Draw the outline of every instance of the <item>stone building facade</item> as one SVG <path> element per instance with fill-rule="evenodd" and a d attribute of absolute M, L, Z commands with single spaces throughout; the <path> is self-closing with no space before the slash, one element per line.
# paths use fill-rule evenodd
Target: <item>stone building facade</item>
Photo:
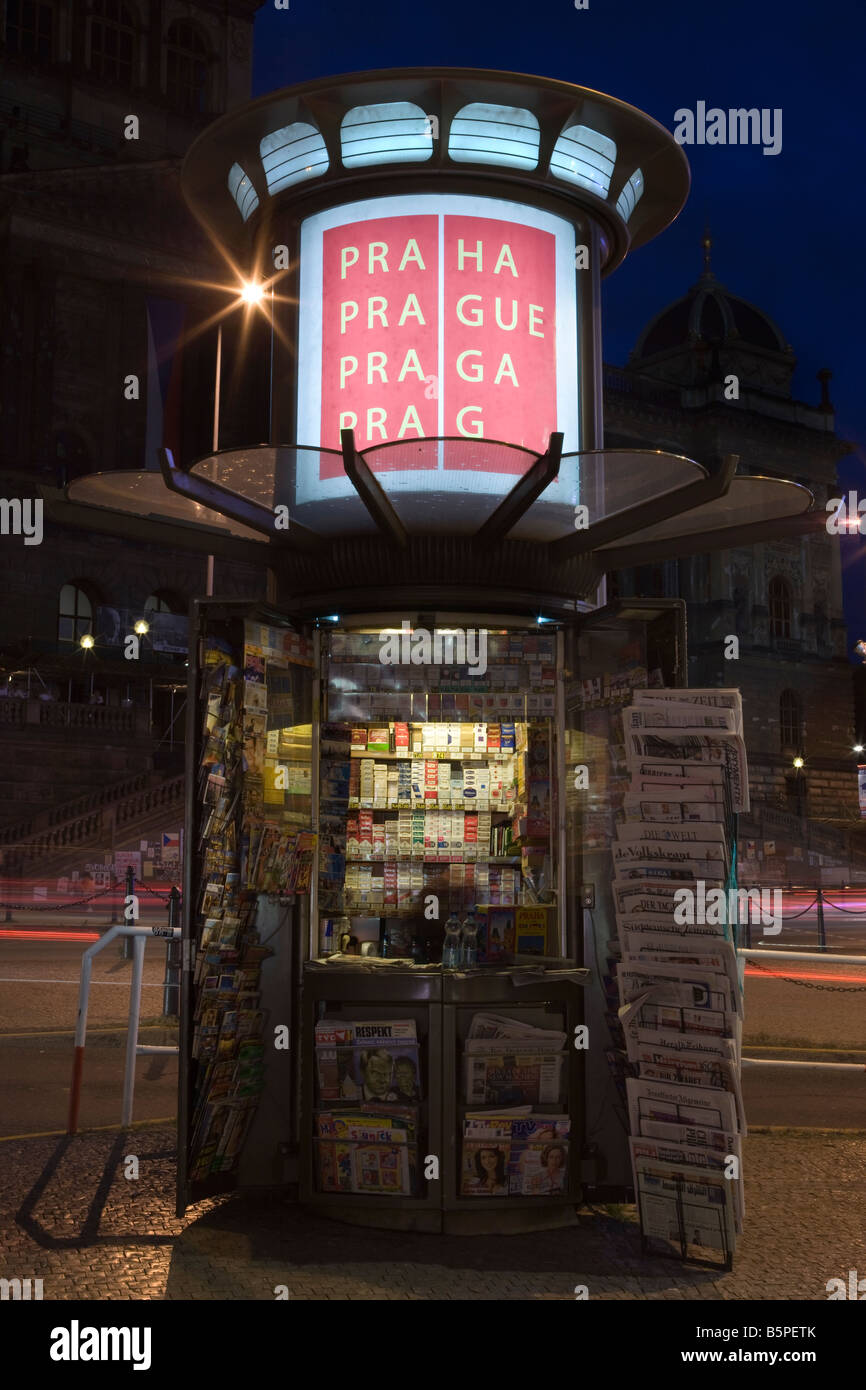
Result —
<path fill-rule="evenodd" d="M 858 823 L 853 678 L 843 606 L 839 539 L 821 529 L 805 538 L 772 540 L 745 548 L 684 557 L 613 574 L 608 591 L 622 595 L 679 595 L 687 601 L 691 685 L 734 685 L 742 690 L 754 812 L 740 824 L 743 873 L 799 881 L 835 861 L 851 861 L 849 834 Z M 795 400 L 790 389 L 796 357 L 778 327 L 759 309 L 725 290 L 712 272 L 708 237 L 703 274 L 682 299 L 663 309 L 643 331 L 625 368 L 605 371 L 605 439 L 608 446 L 662 448 L 706 463 L 736 453 L 739 473 L 791 479 L 812 491 L 819 509 L 839 493 L 836 468 L 851 447 L 835 433 L 827 370 L 819 373 L 820 399 L 816 405 Z M 738 659 L 725 658 L 726 638 L 738 637 Z"/>
<path fill-rule="evenodd" d="M 215 341 L 209 322 L 226 303 L 227 269 L 189 214 L 180 192 L 180 162 L 194 137 L 217 116 L 249 98 L 253 20 L 259 4 L 248 0 L 208 3 L 131 0 L 1 0 L 0 13 L 4 81 L 0 105 L 0 492 L 5 499 L 44 497 L 44 535 L 40 545 L 28 545 L 20 535 L 0 535 L 0 669 L 0 821 L 15 821 L 132 774 L 176 772 L 182 742 L 185 653 L 156 648 L 154 613 L 186 614 L 191 597 L 206 593 L 207 547 L 178 526 L 166 525 L 161 546 L 135 536 L 122 518 L 88 522 L 64 501 L 64 485 L 83 473 L 155 468 L 160 424 L 183 458 L 210 445 Z M 138 662 L 125 660 L 118 641 L 105 634 L 86 652 L 78 639 L 101 613 L 151 620 Z M 214 593 L 230 597 L 263 596 L 267 579 L 261 567 L 236 557 L 215 564 Z M 59 705 L 77 737 L 58 744 Z M 105 707 L 90 726 L 83 710 L 93 697 Z M 156 338 L 160 320 L 176 326 L 174 340 Z M 51 710 L 34 704 L 51 695 Z"/>

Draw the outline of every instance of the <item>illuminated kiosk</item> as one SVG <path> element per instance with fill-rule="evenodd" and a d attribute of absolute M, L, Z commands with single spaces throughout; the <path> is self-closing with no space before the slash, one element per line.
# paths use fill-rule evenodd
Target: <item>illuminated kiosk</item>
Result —
<path fill-rule="evenodd" d="M 634 662 L 660 670 L 667 684 L 686 684 L 684 605 L 677 599 L 603 605 L 603 573 L 652 558 L 745 544 L 821 524 L 807 490 L 786 481 L 737 476 L 734 456 L 696 462 L 657 451 L 606 451 L 602 448 L 600 278 L 675 219 L 689 190 L 688 162 L 668 131 L 629 105 L 586 89 L 537 77 L 459 69 L 415 69 L 319 80 L 269 95 L 216 122 L 192 146 L 182 174 L 187 200 L 227 257 L 263 294 L 250 312 L 269 327 L 269 357 L 256 360 L 270 380 L 269 440 L 190 461 L 163 455 L 163 476 L 121 473 L 81 479 L 68 488 L 70 503 L 173 517 L 191 527 L 224 519 L 228 548 L 249 540 L 273 574 L 273 609 L 315 641 L 309 686 L 313 826 L 319 813 L 320 730 L 324 721 L 363 719 L 363 679 L 340 704 L 336 644 L 393 628 L 463 628 L 512 633 L 516 651 L 531 652 L 530 630 L 555 632 L 553 705 L 537 722 L 551 749 L 550 871 L 553 881 L 549 961 L 529 984 L 503 969 L 459 973 L 317 965 L 320 880 L 314 875 L 310 904 L 296 904 L 294 944 L 286 947 L 284 991 L 267 1002 L 291 1011 L 291 1033 L 304 1041 L 271 1090 L 291 1112 L 284 1125 L 256 1121 L 237 1174 L 215 1174 L 207 1185 L 188 1181 L 191 974 L 185 971 L 181 1069 L 179 1209 L 205 1193 L 259 1180 L 287 1143 L 297 1151 L 302 1200 L 342 1219 L 431 1230 L 518 1229 L 568 1220 L 582 1192 L 623 1197 L 631 1186 L 627 1146 L 602 1046 L 573 1053 L 561 1099 L 572 1124 L 567 1186 L 551 1196 L 469 1198 L 459 1192 L 460 1053 L 472 1012 L 533 1006 L 532 1022 L 552 1012 L 569 1034 L 581 1022 L 604 1038 L 602 964 L 612 927 L 607 847 L 584 848 L 585 804 L 564 776 L 586 749 L 580 684 Z M 424 1040 L 426 1083 L 423 1152 L 440 1158 L 443 1174 L 410 1197 L 321 1192 L 314 1180 L 310 1120 L 315 1105 L 311 1030 L 317 1017 L 335 1010 L 348 1017 L 416 1017 Z M 197 723 L 189 723 L 187 844 L 194 844 Z M 204 599 L 193 607 L 196 624 L 231 623 L 239 608 Z M 407 692 L 396 718 L 414 722 L 433 685 Z M 194 935 L 192 858 L 186 868 L 184 936 Z M 198 668 L 191 650 L 190 711 L 196 710 Z"/>

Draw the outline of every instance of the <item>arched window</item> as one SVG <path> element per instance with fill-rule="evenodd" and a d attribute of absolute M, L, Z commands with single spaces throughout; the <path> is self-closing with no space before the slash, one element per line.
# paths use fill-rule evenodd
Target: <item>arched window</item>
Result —
<path fill-rule="evenodd" d="M 7 0 L 6 7 L 5 42 L 8 53 L 50 62 L 54 55 L 55 5 L 50 3 L 34 3 L 29 0 Z"/>
<path fill-rule="evenodd" d="M 98 76 L 108 81 L 129 87 L 134 82 L 137 41 L 134 16 L 129 6 L 118 0 L 92 0 L 92 13 L 90 33 L 90 69 Z"/>
<path fill-rule="evenodd" d="M 166 37 L 166 93 L 171 105 L 185 114 L 204 114 L 208 109 L 208 55 L 206 45 L 196 26 L 186 20 L 177 20 L 170 25 Z"/>
<path fill-rule="evenodd" d="M 802 703 L 799 695 L 795 690 L 787 689 L 781 692 L 779 710 L 780 734 L 780 746 L 783 753 L 801 753 L 803 742 L 802 715 Z"/>
<path fill-rule="evenodd" d="M 186 612 L 186 605 L 177 595 L 170 591 L 164 590 L 159 590 L 148 596 L 145 602 L 144 609 L 145 614 L 154 613 L 161 613 L 182 614 Z"/>
<path fill-rule="evenodd" d="M 769 610 L 770 636 L 774 638 L 790 638 L 792 634 L 792 604 L 790 587 L 784 579 L 777 576 L 770 581 L 769 590 Z"/>
<path fill-rule="evenodd" d="M 90 599 L 83 589 L 72 583 L 66 583 L 60 590 L 58 617 L 58 640 L 62 642 L 77 643 L 82 636 L 92 631 L 93 621 L 93 607 Z"/>

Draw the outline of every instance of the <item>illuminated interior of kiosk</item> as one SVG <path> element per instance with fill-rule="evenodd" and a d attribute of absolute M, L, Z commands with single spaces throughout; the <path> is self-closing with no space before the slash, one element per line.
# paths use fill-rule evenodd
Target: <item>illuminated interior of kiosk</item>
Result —
<path fill-rule="evenodd" d="M 406 957 L 422 963 L 440 960 L 446 918 L 476 912 L 481 922 L 479 962 L 491 964 L 519 955 L 558 956 L 560 947 L 554 805 L 556 789 L 554 727 L 557 647 L 553 632 L 502 627 L 469 628 L 402 623 L 395 627 L 369 626 L 323 633 L 327 672 L 320 759 L 318 916 L 320 920 L 319 952 L 330 934 L 332 951 Z"/>

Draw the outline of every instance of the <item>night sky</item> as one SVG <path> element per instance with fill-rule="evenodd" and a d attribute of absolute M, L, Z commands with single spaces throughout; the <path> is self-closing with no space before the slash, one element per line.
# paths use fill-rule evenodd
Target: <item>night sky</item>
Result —
<path fill-rule="evenodd" d="M 760 146 L 686 146 L 692 173 L 692 194 L 676 223 L 612 274 L 603 287 L 605 361 L 624 365 L 642 327 L 666 304 L 682 296 L 703 270 L 700 242 L 705 220 L 712 226 L 714 274 L 729 291 L 755 303 L 775 320 L 798 356 L 794 395 L 812 405 L 821 399 L 816 370 L 829 366 L 837 433 L 852 443 L 852 452 L 838 467 L 843 486 L 866 498 L 866 397 L 862 340 L 866 311 L 862 257 L 866 203 L 863 55 L 866 51 L 866 9 L 860 0 L 736 0 L 710 5 L 694 0 L 589 0 L 589 10 L 577 11 L 572 0 L 429 0 L 425 3 L 390 0 L 353 4 L 340 0 L 290 0 L 290 9 L 277 11 L 270 0 L 256 17 L 253 95 L 322 76 L 387 67 L 436 65 L 473 66 L 544 75 L 600 90 L 633 104 L 673 131 L 675 110 L 697 106 L 782 108 L 782 152 L 765 156 Z M 866 536 L 842 537 L 849 637 L 866 636 Z"/>

